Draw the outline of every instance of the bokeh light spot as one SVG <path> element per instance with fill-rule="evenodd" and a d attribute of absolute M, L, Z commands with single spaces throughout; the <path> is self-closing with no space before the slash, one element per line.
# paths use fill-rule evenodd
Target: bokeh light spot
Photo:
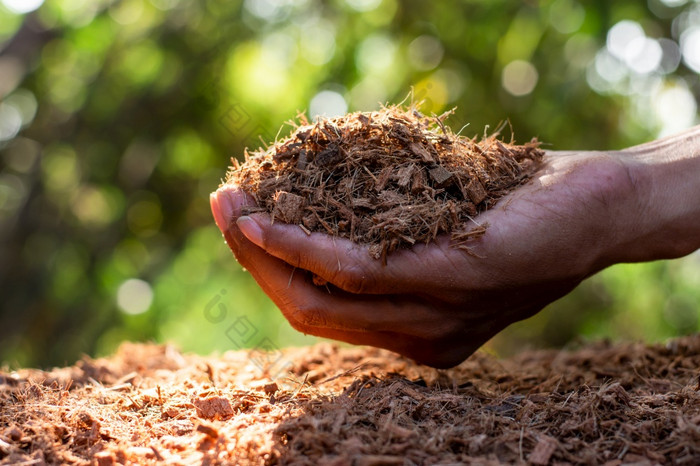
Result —
<path fill-rule="evenodd" d="M 149 309 L 153 300 L 153 290 L 149 283 L 139 279 L 134 279 L 125 280 L 119 287 L 117 293 L 117 303 L 120 309 L 125 313 L 135 315 L 143 313 Z"/>
<path fill-rule="evenodd" d="M 597 49 L 597 42 L 593 37 L 587 34 L 580 33 L 574 35 L 568 39 L 564 47 L 564 55 L 567 61 L 576 68 L 584 68 L 589 65 L 596 55 Z"/>
<path fill-rule="evenodd" d="M 420 71 L 432 70 L 440 64 L 444 54 L 444 49 L 440 41 L 435 37 L 428 35 L 422 35 L 413 40 L 408 47 L 408 57 L 409 61 L 414 68 Z"/>
<path fill-rule="evenodd" d="M 74 214 L 83 225 L 87 227 L 102 227 L 107 225 L 115 218 L 118 212 L 117 205 L 110 197 L 106 191 L 94 186 L 85 186 L 75 193 L 71 208 Z"/>
<path fill-rule="evenodd" d="M 662 50 L 662 59 L 659 68 L 660 71 L 665 74 L 673 73 L 678 67 L 681 61 L 681 54 L 679 46 L 675 41 L 661 37 L 658 42 Z"/>
<path fill-rule="evenodd" d="M 648 74 L 658 69 L 661 63 L 663 54 L 662 48 L 656 40 L 645 37 L 636 37 L 629 43 L 625 49 L 625 62 L 630 69 L 639 74 Z"/>
<path fill-rule="evenodd" d="M 421 102 L 420 110 L 425 114 L 435 114 L 441 112 L 444 108 L 448 100 L 448 92 L 447 85 L 440 74 L 435 73 L 429 77 L 415 84 L 413 91 L 413 97 L 417 102 Z"/>
<path fill-rule="evenodd" d="M 274 60 L 269 60 L 269 53 L 265 52 L 262 45 L 254 42 L 249 42 L 236 47 L 227 64 L 228 79 L 234 89 L 245 94 L 251 100 L 269 105 L 276 104 L 288 97 L 290 77 L 285 63 Z"/>
<path fill-rule="evenodd" d="M 38 105 L 37 101 L 33 93 L 24 89 L 18 89 L 4 101 L 6 104 L 14 107 L 20 113 L 22 126 L 28 125 L 35 117 Z"/>
<path fill-rule="evenodd" d="M 19 14 L 25 14 L 33 11 L 39 8 L 44 2 L 44 0 L 1 0 L 2 4 L 8 9 L 13 12 Z"/>
<path fill-rule="evenodd" d="M 205 172 L 214 156 L 211 146 L 194 130 L 189 128 L 174 130 L 172 135 L 166 140 L 165 147 L 165 158 L 162 165 L 170 171 L 188 174 L 200 174 Z M 142 167 L 145 171 L 150 166 Z"/>
<path fill-rule="evenodd" d="M 617 23 L 608 31 L 606 44 L 609 51 L 614 57 L 624 61 L 628 54 L 627 49 L 631 42 L 636 39 L 645 37 L 644 31 L 639 23 L 629 20 L 624 20 Z"/>
<path fill-rule="evenodd" d="M 109 10 L 109 13 L 113 20 L 119 24 L 124 26 L 133 24 L 139 21 L 144 11 L 144 0 L 125 0 L 120 2 L 112 4 Z"/>
<path fill-rule="evenodd" d="M 697 104 L 693 95 L 684 81 L 680 80 L 661 88 L 654 96 L 652 104 L 658 120 L 661 124 L 660 136 L 669 135 L 687 128 L 693 125 L 695 121 L 697 110 Z"/>
<path fill-rule="evenodd" d="M 61 22 L 74 27 L 79 28 L 88 24 L 94 19 L 98 11 L 103 8 L 102 4 L 98 2 L 86 0 L 63 0 L 58 2 L 51 2 L 51 5 L 56 7 L 60 13 Z"/>
<path fill-rule="evenodd" d="M 660 0 L 663 4 L 669 7 L 677 7 L 682 6 L 686 4 L 688 0 Z"/>
<path fill-rule="evenodd" d="M 578 31 L 584 22 L 586 13 L 584 8 L 575 0 L 556 0 L 550 7 L 550 24 L 558 31 L 563 34 L 569 34 Z"/>
<path fill-rule="evenodd" d="M 73 190 L 79 182 L 81 175 L 76 153 L 71 146 L 63 145 L 55 145 L 47 148 L 44 152 L 41 162 L 42 175 L 45 187 L 52 195 L 61 194 Z"/>
<path fill-rule="evenodd" d="M 9 94 L 14 90 L 21 81 L 25 72 L 24 64 L 17 57 L 7 56 L 6 57 L 0 56 L 0 99 Z"/>
<path fill-rule="evenodd" d="M 5 141 L 14 138 L 18 133 L 22 126 L 22 115 L 16 107 L 7 103 L 2 103 L 0 106 L 0 141 Z"/>
<path fill-rule="evenodd" d="M 359 44 L 356 54 L 356 62 L 359 70 L 365 74 L 382 74 L 392 66 L 396 51 L 396 45 L 390 38 L 382 34 L 376 34 L 368 37 Z"/>
<path fill-rule="evenodd" d="M 296 41 L 288 34 L 281 32 L 275 32 L 264 37 L 261 43 L 263 59 L 267 61 L 272 61 L 288 68 L 295 62 L 298 54 L 298 49 Z"/>
<path fill-rule="evenodd" d="M 86 91 L 85 82 L 71 75 L 59 75 L 54 77 L 51 82 L 47 82 L 48 91 L 48 96 L 55 105 L 67 113 L 73 113 L 82 107 L 86 96 Z"/>
<path fill-rule="evenodd" d="M 373 10 L 377 8 L 382 2 L 382 0 L 346 0 L 346 2 L 350 7 L 359 12 L 364 12 Z"/>
<path fill-rule="evenodd" d="M 681 35 L 681 48 L 683 59 L 687 66 L 697 73 L 700 73 L 700 27 L 696 26 L 688 29 Z"/>
<path fill-rule="evenodd" d="M 314 65 L 321 66 L 329 62 L 335 53 L 335 30 L 331 23 L 322 21 L 309 24 L 302 27 L 301 43 L 302 55 L 308 62 Z"/>
<path fill-rule="evenodd" d="M 37 141 L 22 137 L 16 137 L 13 141 L 4 148 L 3 160 L 8 168 L 18 173 L 26 174 L 33 170 L 34 167 L 41 151 L 41 146 Z"/>
<path fill-rule="evenodd" d="M 529 62 L 521 60 L 515 60 L 504 67 L 502 75 L 502 85 L 506 91 L 515 96 L 522 96 L 530 94 L 534 89 L 538 81 L 539 76 L 535 67 Z"/>
<path fill-rule="evenodd" d="M 151 4 L 160 10 L 165 11 L 169 10 L 174 8 L 180 4 L 180 0 L 150 0 Z"/>
<path fill-rule="evenodd" d="M 625 66 L 616 58 L 609 53 L 606 49 L 602 49 L 596 56 L 593 66 L 598 76 L 608 83 L 614 84 L 620 82 L 627 76 L 628 72 Z"/>
<path fill-rule="evenodd" d="M 326 90 L 320 92 L 313 97 L 310 103 L 309 109 L 309 113 L 312 119 L 313 119 L 319 116 L 330 117 L 339 116 L 345 114 L 348 108 L 344 97 L 340 94 L 333 91 Z"/>
<path fill-rule="evenodd" d="M 130 82 L 139 87 L 147 85 L 155 80 L 158 76 L 164 64 L 165 57 L 161 49 L 152 41 L 148 40 L 144 40 L 126 49 L 119 63 L 119 69 L 126 82 Z"/>
<path fill-rule="evenodd" d="M 245 0 L 244 4 L 244 8 L 253 15 L 268 22 L 278 22 L 288 17 L 291 11 L 293 0 Z"/>

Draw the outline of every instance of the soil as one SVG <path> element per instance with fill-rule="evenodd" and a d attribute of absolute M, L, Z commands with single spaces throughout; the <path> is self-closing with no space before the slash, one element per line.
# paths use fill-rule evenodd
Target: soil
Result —
<path fill-rule="evenodd" d="M 229 352 L 215 358 L 183 354 L 168 346 L 125 344 L 113 356 L 102 359 L 85 358 L 73 366 L 46 371 L 27 369 L 0 372 L 0 464 L 292 464 L 311 465 L 516 464 L 700 464 L 700 334 L 658 345 L 594 343 L 572 351 L 528 351 L 509 359 L 499 359 L 480 351 L 453 370 L 432 370 L 386 351 L 369 348 L 343 348 L 328 344 L 286 350 L 273 358 L 254 352 Z M 271 363 L 286 369 L 271 372 Z"/>
<path fill-rule="evenodd" d="M 465 242 L 484 233 L 485 226 L 473 220 L 479 213 L 493 206 L 496 201 L 531 177 L 543 155 L 536 139 L 522 146 L 501 141 L 496 134 L 479 139 L 457 136 L 444 122 L 450 111 L 438 117 L 423 116 L 415 107 L 407 108 L 392 106 L 373 112 L 355 113 L 329 119 L 319 119 L 312 125 L 301 115 L 291 135 L 253 153 L 245 152 L 245 161 L 241 166 L 234 158 L 225 183 L 236 184 L 255 198 L 257 205 L 243 213 L 268 212 L 273 220 L 298 225 L 307 233 L 322 232 L 370 245 L 370 256 L 385 261 L 388 254 L 400 247 L 407 247 L 416 243 L 433 241 L 439 234 L 451 234 L 457 247 L 466 247 Z"/>

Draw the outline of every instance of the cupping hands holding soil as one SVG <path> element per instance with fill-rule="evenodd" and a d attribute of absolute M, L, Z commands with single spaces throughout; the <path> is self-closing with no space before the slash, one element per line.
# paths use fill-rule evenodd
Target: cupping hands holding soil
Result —
<path fill-rule="evenodd" d="M 682 256 L 700 247 L 700 133 L 697 129 L 680 136 L 620 152 L 549 152 L 543 165 L 531 181 L 499 201 L 495 207 L 475 218 L 479 224 L 490 224 L 484 235 L 471 241 L 469 252 L 454 248 L 447 235 L 430 244 L 420 244 L 391 253 L 385 265 L 369 256 L 367 247 L 320 233 L 306 234 L 299 226 L 274 222 L 264 213 L 241 216 L 241 208 L 253 204 L 252 198 L 234 185 L 225 185 L 212 195 L 211 203 L 216 222 L 241 265 L 248 270 L 293 326 L 302 332 L 343 341 L 387 348 L 434 367 L 447 367 L 458 364 L 499 331 L 514 322 L 529 317 L 573 289 L 586 277 L 616 262 L 649 260 Z M 313 284 L 316 276 L 327 282 L 326 286 Z"/>

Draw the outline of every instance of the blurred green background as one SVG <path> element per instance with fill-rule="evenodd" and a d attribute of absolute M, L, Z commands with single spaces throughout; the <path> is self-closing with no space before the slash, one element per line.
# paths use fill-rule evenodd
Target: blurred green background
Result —
<path fill-rule="evenodd" d="M 105 355 L 123 340 L 170 341 L 187 351 L 208 352 L 247 347 L 274 348 L 316 341 L 294 331 L 231 256 L 211 218 L 207 197 L 224 175 L 230 156 L 240 157 L 244 148 L 274 139 L 280 126 L 303 109 L 312 115 L 376 109 L 380 102 L 401 102 L 412 88 L 427 114 L 458 106 L 450 124 L 470 136 L 509 118 L 519 142 L 537 136 L 552 149 L 618 149 L 695 125 L 700 85 L 700 2 L 683 0 L 528 0 L 467 0 L 452 2 L 375 0 L 0 0 L 0 360 L 11 366 L 70 364 L 83 353 Z M 503 355 L 527 347 L 563 346 L 579 336 L 653 340 L 698 331 L 700 314 L 700 256 L 696 254 L 678 261 L 616 266 L 583 283 L 576 291 L 528 321 L 514 325 L 490 345 Z"/>

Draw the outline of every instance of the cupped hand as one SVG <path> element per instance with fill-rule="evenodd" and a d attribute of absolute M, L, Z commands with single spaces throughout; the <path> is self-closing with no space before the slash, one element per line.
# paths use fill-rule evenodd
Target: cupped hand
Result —
<path fill-rule="evenodd" d="M 581 280 L 613 262 L 616 248 L 626 241 L 624 233 L 638 211 L 638 198 L 633 195 L 634 183 L 622 157 L 617 154 L 561 152 L 549 152 L 542 167 L 532 179 L 475 219 L 480 224 L 488 224 L 485 234 L 469 243 L 469 253 L 456 248 L 445 235 L 433 243 L 418 245 L 389 254 L 386 265 L 370 257 L 367 247 L 320 233 L 305 234 L 298 226 L 271 222 L 266 214 L 241 215 L 241 207 L 254 203 L 246 193 L 232 185 L 224 186 L 210 196 L 216 222 L 240 264 L 247 269 L 298 331 L 356 344 L 364 344 L 388 349 L 435 367 L 450 367 L 464 360 L 486 341 L 513 322 L 527 318 L 573 289 Z M 329 283 L 324 286 L 314 285 L 314 274 Z"/>

